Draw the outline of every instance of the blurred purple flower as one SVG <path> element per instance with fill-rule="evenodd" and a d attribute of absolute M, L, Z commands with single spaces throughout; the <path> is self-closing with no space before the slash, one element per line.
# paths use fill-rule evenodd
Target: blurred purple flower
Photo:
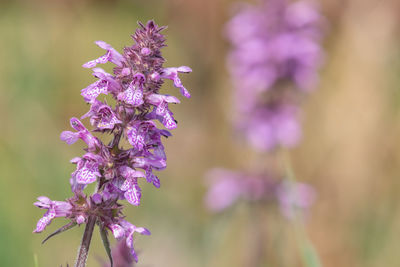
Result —
<path fill-rule="evenodd" d="M 232 45 L 232 49 L 228 57 L 228 66 L 235 89 L 234 95 L 235 107 L 235 123 L 253 147 L 262 151 L 268 151 L 278 146 L 291 147 L 298 143 L 301 133 L 298 121 L 299 109 L 296 108 L 301 94 L 313 88 L 316 84 L 318 68 L 321 64 L 323 55 L 320 41 L 322 36 L 321 25 L 322 19 L 314 5 L 305 1 L 298 1 L 291 3 L 284 0 L 275 0 L 267 1 L 263 0 L 256 6 L 242 4 L 238 12 L 227 25 L 226 34 Z"/>
<path fill-rule="evenodd" d="M 302 213 L 307 213 L 308 209 L 313 203 L 315 199 L 316 195 L 315 190 L 309 185 L 302 183 L 295 183 L 288 181 L 284 181 L 286 182 L 281 183 L 277 189 L 276 194 L 279 201 L 281 213 L 289 219 L 293 219 L 295 216 L 297 211 L 300 211 Z"/>
<path fill-rule="evenodd" d="M 230 207 L 240 199 L 247 201 L 265 201 L 269 202 L 278 201 L 280 208 L 282 214 L 289 219 L 293 219 L 295 210 L 300 209 L 305 213 L 315 200 L 315 190 L 309 185 L 301 183 L 290 183 L 286 181 L 281 181 L 270 176 L 266 175 L 260 175 L 249 173 L 239 172 L 223 169 L 213 169 L 205 176 L 210 186 L 205 199 L 205 204 L 210 211 L 216 212 L 220 212 Z"/>
<path fill-rule="evenodd" d="M 219 212 L 233 205 L 237 200 L 242 199 L 249 201 L 257 201 L 270 199 L 276 187 L 276 181 L 265 175 L 257 175 L 248 173 L 238 172 L 222 169 L 213 169 L 205 176 L 210 186 L 210 188 L 205 198 L 205 203 L 208 209 L 215 212 Z"/>

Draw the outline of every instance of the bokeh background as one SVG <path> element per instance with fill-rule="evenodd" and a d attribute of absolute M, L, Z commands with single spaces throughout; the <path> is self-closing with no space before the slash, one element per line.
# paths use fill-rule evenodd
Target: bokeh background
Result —
<path fill-rule="evenodd" d="M 180 124 L 165 144 L 168 157 L 168 168 L 160 174 L 162 187 L 143 186 L 142 206 L 127 208 L 126 214 L 132 223 L 151 229 L 152 237 L 138 236 L 136 240 L 140 261 L 138 266 L 172 266 L 176 267 L 217 266 L 249 266 L 253 251 L 252 237 L 261 233 L 266 240 L 265 266 L 301 266 L 292 226 L 273 209 L 253 211 L 242 204 L 225 214 L 213 215 L 204 208 L 203 199 L 205 191 L 204 172 L 213 167 L 239 168 L 248 164 L 244 145 L 233 138 L 229 117 L 231 85 L 226 71 L 225 56 L 229 47 L 222 34 L 224 24 L 231 15 L 232 0 L 26 0 L 1 0 L 0 8 L 0 266 L 34 266 L 35 256 L 40 267 L 72 264 L 84 229 L 76 228 L 40 245 L 47 233 L 31 234 L 43 212 L 32 205 L 36 197 L 42 195 L 61 200 L 70 196 L 68 179 L 75 166 L 68 163 L 71 158 L 82 153 L 83 143 L 68 146 L 59 140 L 60 132 L 69 128 L 68 118 L 86 113 L 88 107 L 80 96 L 80 90 L 93 82 L 90 70 L 80 68 L 82 64 L 104 53 L 93 44 L 94 40 L 104 40 L 118 49 L 131 44 L 130 36 L 136 28 L 136 22 L 154 19 L 160 25 L 167 25 L 168 46 L 163 50 L 168 66 L 192 66 L 193 73 L 182 78 L 193 97 L 172 108 Z M 304 135 L 302 144 L 290 152 L 297 179 L 313 184 L 319 196 L 307 220 L 306 228 L 324 266 L 340 266 L 345 267 L 400 266 L 399 248 L 400 238 L 400 2 L 396 0 L 354 0 L 348 1 L 324 0 L 319 2 L 328 25 L 324 44 L 326 57 L 318 90 L 312 93 L 304 104 Z M 99 259 L 107 259 L 98 235 L 95 231 L 88 266 L 100 266 Z M 47 234 L 66 222 L 58 218 L 48 227 Z M 169 82 L 164 90 L 176 90 Z M 255 218 L 262 223 L 254 227 Z"/>

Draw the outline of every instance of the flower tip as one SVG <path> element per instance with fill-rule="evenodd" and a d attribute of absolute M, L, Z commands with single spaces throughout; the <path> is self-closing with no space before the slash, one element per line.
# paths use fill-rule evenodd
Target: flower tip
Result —
<path fill-rule="evenodd" d="M 96 66 L 95 62 L 91 61 L 87 62 L 81 66 L 84 68 L 92 68 Z"/>
<path fill-rule="evenodd" d="M 192 72 L 192 69 L 190 67 L 186 66 L 180 66 L 182 67 L 178 67 L 178 72 L 184 73 L 188 73 Z"/>
<path fill-rule="evenodd" d="M 106 42 L 99 40 L 94 42 L 96 43 L 95 44 L 101 48 L 104 49 L 108 49 L 110 45 L 109 46 Z"/>
<path fill-rule="evenodd" d="M 82 124 L 78 118 L 74 117 L 73 116 L 70 120 L 70 123 L 71 127 L 77 131 L 81 131 L 86 129 L 85 128 L 83 124 Z"/>
<path fill-rule="evenodd" d="M 187 88 L 183 88 L 181 93 L 182 93 L 183 96 L 187 98 L 191 98 L 191 94 L 185 89 Z"/>
<path fill-rule="evenodd" d="M 143 232 L 140 234 L 145 235 L 151 235 L 151 233 L 148 229 L 144 228 Z"/>
<path fill-rule="evenodd" d="M 151 235 L 151 233 L 147 228 L 141 227 L 136 227 L 134 231 L 140 233 L 142 235 Z"/>
<path fill-rule="evenodd" d="M 37 199 L 41 202 L 46 203 L 47 203 L 47 204 L 51 202 L 51 201 L 48 197 L 44 196 L 39 196 Z"/>

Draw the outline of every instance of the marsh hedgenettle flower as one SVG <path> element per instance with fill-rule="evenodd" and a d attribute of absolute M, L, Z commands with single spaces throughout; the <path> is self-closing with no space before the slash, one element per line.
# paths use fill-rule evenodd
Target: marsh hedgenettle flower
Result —
<path fill-rule="evenodd" d="M 179 73 L 188 73 L 192 70 L 187 66 L 163 68 L 164 60 L 160 50 L 165 46 L 165 39 L 161 31 L 166 27 L 159 27 L 152 20 L 145 25 L 139 22 L 139 27 L 133 36 L 134 44 L 126 48 L 120 53 L 102 40 L 95 43 L 107 52 L 102 56 L 83 64 L 83 68 L 91 68 L 96 81 L 81 91 L 84 100 L 90 105 L 90 109 L 81 119 L 88 118 L 93 130 L 88 130 L 78 118 L 71 118 L 70 123 L 74 131 L 62 131 L 60 138 L 68 144 L 73 144 L 80 139 L 86 143 L 87 147 L 84 154 L 71 160 L 77 169 L 71 174 L 70 182 L 73 196 L 65 201 L 52 201 L 46 197 L 39 197 L 39 201 L 35 205 L 48 211 L 39 221 L 34 232 L 41 232 L 56 217 L 67 217 L 71 222 L 50 236 L 59 233 L 79 224 L 87 224 L 79 253 L 76 266 L 84 266 L 90 242 L 91 233 L 96 223 L 100 228 L 104 244 L 109 252 L 107 230 L 118 240 L 125 243 L 131 258 L 138 261 L 134 247 L 133 236 L 137 233 L 143 235 L 150 235 L 150 231 L 145 228 L 136 226 L 127 221 L 122 212 L 124 206 L 120 203 L 122 199 L 135 206 L 140 205 L 142 195 L 140 185 L 146 181 L 160 188 L 160 180 L 152 171 L 166 169 L 166 156 L 162 142 L 163 138 L 171 136 L 170 130 L 177 128 L 177 123 L 168 105 L 181 103 L 175 96 L 161 94 L 159 91 L 165 80 L 171 80 L 185 98 L 189 98 L 190 94 L 179 79 Z M 105 144 L 91 132 L 110 133 L 113 137 L 112 142 Z M 110 62 L 115 65 L 112 75 L 98 66 Z M 87 185 L 96 182 L 96 192 L 89 196 L 84 190 Z M 111 95 L 115 102 L 114 106 L 100 99 L 100 95 Z M 125 138 L 131 146 L 125 148 L 120 145 L 121 138 Z M 155 121 L 159 121 L 166 129 L 158 128 Z"/>

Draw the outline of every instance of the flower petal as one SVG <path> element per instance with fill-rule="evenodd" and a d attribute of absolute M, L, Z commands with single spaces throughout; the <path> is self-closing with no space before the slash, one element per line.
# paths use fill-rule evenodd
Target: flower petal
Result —
<path fill-rule="evenodd" d="M 108 44 L 103 41 L 96 41 L 95 43 L 101 48 L 107 50 L 106 54 L 94 60 L 88 62 L 84 64 L 83 65 L 84 68 L 92 68 L 96 66 L 98 64 L 104 64 L 108 62 L 111 62 L 119 66 L 122 66 L 122 61 L 124 60 L 121 54 L 117 52 L 117 51 Z"/>
<path fill-rule="evenodd" d="M 143 89 L 139 86 L 135 86 L 134 83 L 133 81 L 125 91 L 118 94 L 118 100 L 122 101 L 135 107 L 142 105 L 144 103 L 143 98 Z"/>
<path fill-rule="evenodd" d="M 124 193 L 124 196 L 129 203 L 136 206 L 140 205 L 141 193 L 141 189 L 137 184 L 133 184 L 131 189 L 130 189 Z"/>
<path fill-rule="evenodd" d="M 178 76 L 178 72 L 184 73 L 188 73 L 192 71 L 191 68 L 190 68 L 186 66 L 180 66 L 182 67 L 174 68 L 165 68 L 161 76 L 162 78 L 166 78 L 172 80 L 173 80 L 174 84 L 175 87 L 180 88 L 180 90 L 181 94 L 187 98 L 190 98 L 191 96 L 187 89 L 183 86 L 181 81 L 179 77 Z"/>
<path fill-rule="evenodd" d="M 111 230 L 114 236 L 117 240 L 119 240 L 124 237 L 125 233 L 125 230 L 120 225 L 116 224 L 111 224 L 109 227 Z"/>
<path fill-rule="evenodd" d="M 47 225 L 51 223 L 52 219 L 55 218 L 56 213 L 55 212 L 54 210 L 50 209 L 49 211 L 45 213 L 45 215 L 38 221 L 35 231 L 34 229 L 34 233 L 38 233 L 43 231 L 46 227 Z"/>
<path fill-rule="evenodd" d="M 70 145 L 76 142 L 79 138 L 79 135 L 80 134 L 69 131 L 63 131 L 60 135 L 60 139 Z"/>
<path fill-rule="evenodd" d="M 100 177 L 100 173 L 96 170 L 90 169 L 85 166 L 76 172 L 76 181 L 80 184 L 88 184 L 92 183 L 96 181 L 97 177 Z"/>
<path fill-rule="evenodd" d="M 90 103 L 94 101 L 100 94 L 105 94 L 107 95 L 109 90 L 108 89 L 109 86 L 107 81 L 105 80 L 99 80 L 81 90 L 81 95 L 84 97 L 85 101 Z"/>

